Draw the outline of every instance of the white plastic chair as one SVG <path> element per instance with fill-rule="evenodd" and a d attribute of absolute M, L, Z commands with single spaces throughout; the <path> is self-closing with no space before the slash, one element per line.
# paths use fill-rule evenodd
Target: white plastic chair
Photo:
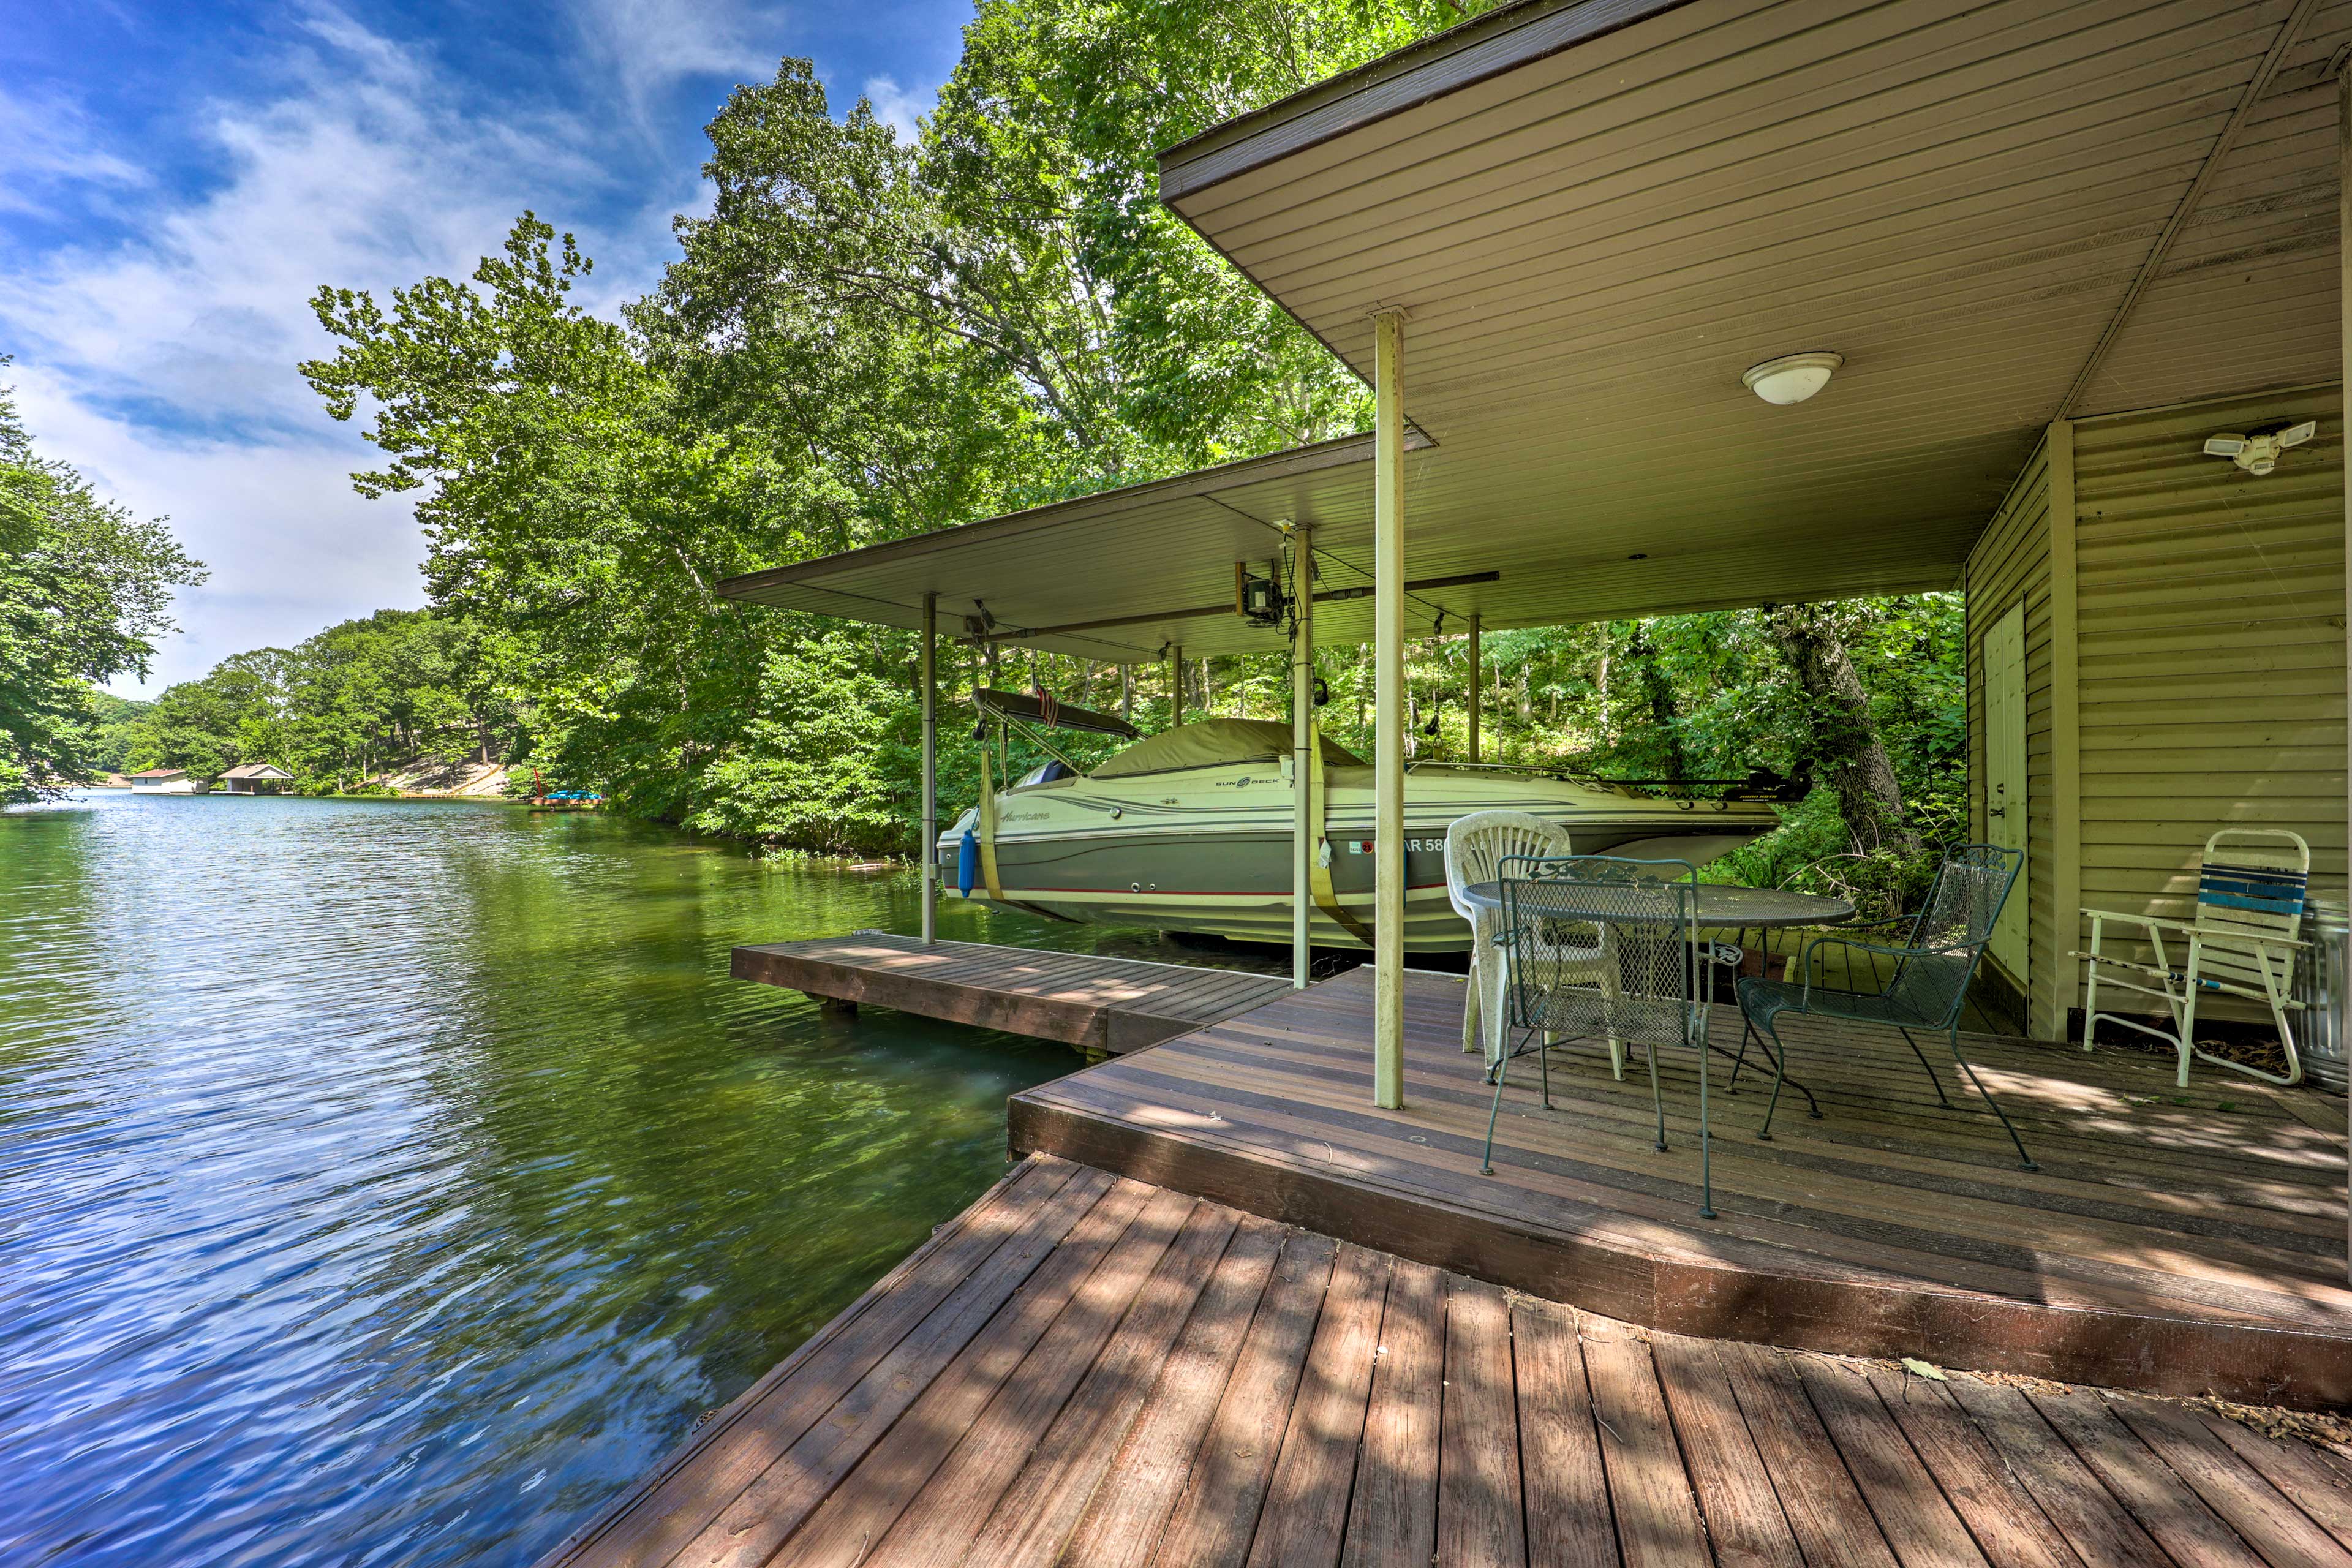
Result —
<path fill-rule="evenodd" d="M 2288 1014 L 2304 1006 L 2290 994 L 2295 956 L 2309 944 L 2298 939 L 2307 892 L 2309 849 L 2302 837 L 2284 829 L 2223 828 L 2206 841 L 2194 920 L 2182 921 L 2084 908 L 2092 932 L 2090 951 L 2072 954 L 2086 963 L 2084 1050 L 2092 1049 L 2101 1019 L 2163 1041 L 2178 1054 L 2177 1085 L 2187 1087 L 2192 1058 L 2284 1086 L 2301 1081 L 2302 1068 Z M 2203 1052 L 2194 1046 L 2198 999 L 2205 991 L 2267 1002 L 2285 1056 L 2287 1072 L 2276 1076 Z M 2170 1030 L 2097 1008 L 2101 984 L 2163 1000 L 2170 1017 Z M 2105 923 L 2121 922 L 2154 951 L 2154 964 L 2133 963 L 2102 952 Z M 2185 967 L 2176 968 L 2166 948 L 2167 934 L 2186 941 Z"/>
<path fill-rule="evenodd" d="M 1464 1051 L 1483 1048 L 1490 1069 L 1503 1058 L 1508 1034 L 1507 969 L 1499 942 L 1504 920 L 1500 910 L 1477 908 L 1467 901 L 1464 890 L 1474 884 L 1500 880 L 1505 861 L 1511 858 L 1562 858 L 1573 853 L 1567 830 L 1526 813 L 1487 810 L 1459 818 L 1449 828 L 1444 851 L 1449 902 L 1472 927 L 1471 969 L 1463 1020 Z M 1548 969 L 1568 965 L 1581 979 L 1613 986 L 1615 976 L 1604 929 L 1594 946 L 1564 940 L 1543 948 Z M 1609 1041 L 1612 1072 L 1622 1080 L 1624 1057 L 1622 1041 Z"/>

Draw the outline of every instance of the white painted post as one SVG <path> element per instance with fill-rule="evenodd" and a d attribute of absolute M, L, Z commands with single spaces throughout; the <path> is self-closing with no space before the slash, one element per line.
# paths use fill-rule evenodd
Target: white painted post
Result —
<path fill-rule="evenodd" d="M 1171 698 L 1171 719 L 1169 727 L 1172 730 L 1181 724 L 1183 706 L 1183 656 L 1181 644 L 1171 645 L 1170 663 Z"/>
<path fill-rule="evenodd" d="M 921 940 L 928 947 L 937 942 L 938 868 L 937 746 L 937 594 L 924 594 L 919 671 L 921 692 Z"/>
<path fill-rule="evenodd" d="M 1299 523 L 1293 531 L 1294 582 L 1297 595 L 1292 647 L 1291 703 L 1294 734 L 1294 859 L 1293 977 L 1295 988 L 1305 989 L 1310 982 L 1311 955 L 1312 867 L 1317 847 L 1311 835 L 1315 750 L 1312 526 Z"/>
<path fill-rule="evenodd" d="M 1468 648 L 1470 679 L 1467 709 L 1468 740 L 1468 760 L 1475 764 L 1481 761 L 1481 724 L 1483 692 L 1481 660 L 1481 619 L 1475 612 L 1469 618 Z"/>
<path fill-rule="evenodd" d="M 1373 1100 L 1380 1109 L 1401 1109 L 1405 865 L 1404 826 L 1404 560 L 1403 422 L 1401 390 L 1403 311 L 1389 308 L 1375 314 L 1375 758 L 1376 773 L 1374 937 L 1375 977 Z"/>

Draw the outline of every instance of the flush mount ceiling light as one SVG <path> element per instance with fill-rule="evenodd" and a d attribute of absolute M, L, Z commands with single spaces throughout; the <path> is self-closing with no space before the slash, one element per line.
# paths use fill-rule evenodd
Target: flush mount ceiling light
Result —
<path fill-rule="evenodd" d="M 1828 351 L 1812 351 L 1778 357 L 1749 367 L 1742 375 L 1743 384 L 1768 403 L 1782 405 L 1802 403 L 1820 391 L 1843 362 L 1843 355 Z"/>
<path fill-rule="evenodd" d="M 2273 471 L 2283 449 L 2305 443 L 2316 434 L 2316 420 L 2308 420 L 2292 425 L 2254 430 L 2244 435 L 2219 434 L 2207 437 L 2202 449 L 2206 455 L 2229 458 L 2241 468 L 2259 478 Z"/>

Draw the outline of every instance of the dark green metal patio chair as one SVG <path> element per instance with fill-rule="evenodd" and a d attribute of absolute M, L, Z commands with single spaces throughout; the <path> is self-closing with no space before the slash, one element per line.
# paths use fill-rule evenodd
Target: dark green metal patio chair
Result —
<path fill-rule="evenodd" d="M 1945 855 L 1927 899 L 1902 945 L 1883 945 L 1834 935 L 1818 937 L 1803 945 L 1795 979 L 1742 978 L 1736 988 L 1744 1025 L 1735 1082 L 1749 1039 L 1756 1038 L 1774 1061 L 1774 1089 L 1758 1137 L 1768 1141 L 1784 1073 L 1785 1049 L 1777 1032 L 1777 1019 L 1790 1013 L 1895 1027 L 1910 1046 L 1946 1109 L 1952 1106 L 1911 1030 L 1945 1031 L 1954 1059 L 2009 1132 L 2024 1170 L 2038 1170 L 2014 1128 L 1958 1048 L 1958 1024 L 1982 950 L 2023 862 L 2021 851 L 1978 843 L 1956 847 Z M 1812 984 L 1815 955 L 1831 947 L 1894 962 L 1891 975 L 1875 993 Z"/>

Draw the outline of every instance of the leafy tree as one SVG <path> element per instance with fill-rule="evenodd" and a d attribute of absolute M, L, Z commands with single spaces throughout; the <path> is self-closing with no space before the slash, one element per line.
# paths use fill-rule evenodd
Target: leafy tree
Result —
<path fill-rule="evenodd" d="M 199 680 L 174 685 L 129 723 L 126 753 L 135 766 L 178 766 L 211 777 L 242 763 L 269 762 L 292 773 L 302 789 L 351 791 L 394 766 L 500 758 L 521 744 L 520 714 L 487 682 L 488 660 L 478 627 L 428 612 L 387 610 L 329 628 L 290 649 L 261 649 L 231 657 Z"/>
<path fill-rule="evenodd" d="M 90 709 L 95 717 L 95 729 L 90 760 L 94 768 L 102 773 L 120 773 L 126 769 L 137 721 L 153 706 L 150 701 L 127 699 L 100 689 L 90 692 Z"/>
<path fill-rule="evenodd" d="M 225 663 L 203 679 L 168 687 L 132 726 L 126 760 L 132 771 L 161 767 L 183 768 L 202 778 L 214 778 L 246 761 L 276 760 L 247 751 L 247 739 L 268 723 L 274 697 L 268 675 L 257 667 L 256 656 L 247 655 Z"/>
<path fill-rule="evenodd" d="M 710 125 L 710 212 L 676 223 L 678 251 L 656 291 L 604 322 L 571 301 L 591 262 L 532 214 L 467 279 L 429 279 L 377 300 L 328 288 L 313 302 L 339 351 L 302 368 L 337 418 L 360 417 L 387 462 L 355 479 L 364 493 L 419 490 L 435 612 L 462 644 L 406 643 L 418 666 L 379 692 L 353 681 L 302 700 L 327 748 L 457 743 L 457 709 L 487 712 L 486 692 L 529 720 L 516 752 L 552 781 L 599 788 L 628 812 L 804 847 L 912 850 L 916 651 L 908 634 L 739 606 L 712 592 L 724 576 L 1362 427 L 1370 413 L 1361 384 L 1157 202 L 1157 150 L 1482 9 L 1430 0 L 982 0 L 935 114 L 908 141 L 859 101 L 837 117 L 806 60 L 733 92 Z M 1637 776 L 1742 776 L 1759 766 L 1824 787 L 1739 866 L 1753 877 L 1905 877 L 1920 858 L 1893 823 L 1933 838 L 1949 824 L 1958 729 L 1957 601 L 1938 595 L 1809 612 L 1803 648 L 1761 611 L 1492 634 L 1474 671 L 1459 636 L 1416 645 L 1407 658 L 1416 755 L 1462 755 L 1466 688 L 1480 683 L 1488 758 Z M 1282 658 L 1190 660 L 1186 710 L 1278 716 L 1287 701 Z M 1039 682 L 1082 703 L 1117 678 L 1081 661 L 952 648 L 945 684 Z M 1366 744 L 1370 662 L 1360 650 L 1324 649 L 1328 729 L 1346 744 Z M 950 729 L 941 765 L 945 803 L 969 798 L 977 757 Z M 1126 688 L 1147 726 L 1168 713 L 1167 675 L 1146 668 Z M 1855 772 L 1853 738 L 1871 734 L 1880 763 Z"/>
<path fill-rule="evenodd" d="M 92 685 L 125 674 L 146 675 L 156 639 L 174 627 L 170 614 L 173 589 L 202 583 L 205 570 L 183 552 L 161 520 L 142 521 L 100 497 L 71 466 L 37 455 L 7 387 L 0 387 L 0 805 L 47 798 L 73 784 L 92 782 L 103 769 L 102 713 Z"/>
<path fill-rule="evenodd" d="M 773 560 L 760 514 L 770 500 L 759 456 L 683 427 L 671 413 L 672 388 L 618 326 L 586 315 L 568 297 L 591 265 L 567 236 L 558 251 L 551 227 L 525 214 L 500 257 L 485 259 L 468 284 L 436 278 L 394 292 L 389 312 L 366 295 L 322 289 L 313 305 L 341 350 L 302 369 L 337 418 L 353 418 L 363 395 L 376 405 L 366 437 L 392 458 L 383 468 L 354 477 L 363 494 L 432 488 L 415 509 L 428 537 L 427 581 L 436 606 L 485 627 L 484 656 L 498 660 L 497 687 L 533 705 L 540 756 L 572 776 L 595 779 L 643 815 L 676 818 L 690 808 L 699 771 L 736 733 L 758 678 L 761 640 L 740 606 L 711 593 L 716 578 Z"/>

